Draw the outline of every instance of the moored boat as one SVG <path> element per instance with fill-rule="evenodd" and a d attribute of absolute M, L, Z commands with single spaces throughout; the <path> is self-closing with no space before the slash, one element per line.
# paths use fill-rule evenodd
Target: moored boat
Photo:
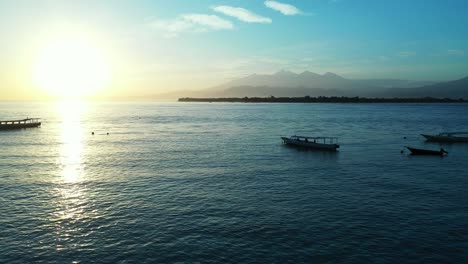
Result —
<path fill-rule="evenodd" d="M 27 119 L 18 120 L 14 120 L 0 121 L 0 130 L 20 129 L 25 128 L 37 127 L 41 125 L 40 119 L 38 118 L 25 118 Z"/>
<path fill-rule="evenodd" d="M 414 155 L 433 155 L 442 156 L 446 154 L 448 154 L 449 153 L 442 148 L 439 150 L 434 150 L 422 149 L 414 148 L 406 146 L 407 149 L 410 150 L 411 154 Z"/>
<path fill-rule="evenodd" d="M 340 147 L 337 143 L 338 139 L 335 137 L 315 137 L 299 136 L 293 135 L 295 136 L 285 137 L 281 137 L 284 143 L 290 145 L 300 147 L 308 148 L 312 149 L 325 150 L 335 151 Z"/>
<path fill-rule="evenodd" d="M 422 134 L 421 135 L 426 138 L 427 141 L 442 142 L 468 142 L 468 132 L 443 132 L 445 133 L 440 133 L 436 135 L 432 135 Z"/>

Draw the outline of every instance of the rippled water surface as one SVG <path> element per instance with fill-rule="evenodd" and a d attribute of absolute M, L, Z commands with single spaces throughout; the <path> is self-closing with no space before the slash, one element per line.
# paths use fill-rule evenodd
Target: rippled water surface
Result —
<path fill-rule="evenodd" d="M 205 104 L 171 103 L 69 103 L 0 103 L 0 119 L 42 117 L 43 124 L 41 128 L 0 132 L 0 263 L 161 263 L 182 262 L 289 263 L 308 262 L 405 263 L 410 262 L 463 263 L 468 257 L 468 144 L 442 145 L 450 153 L 445 157 L 417 157 L 399 153 L 406 145 L 437 149 L 440 145 L 425 143 L 419 134 L 468 129 L 468 104 Z M 282 145 L 280 136 L 293 134 L 336 136 L 340 138 L 341 150 L 336 153 L 304 151 Z"/>

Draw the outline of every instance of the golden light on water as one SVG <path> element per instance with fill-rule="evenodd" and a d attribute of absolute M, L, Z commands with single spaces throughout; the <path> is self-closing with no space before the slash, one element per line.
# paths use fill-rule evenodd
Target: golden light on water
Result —
<path fill-rule="evenodd" d="M 57 109 L 60 113 L 62 119 L 62 123 L 60 129 L 60 138 L 61 144 L 59 162 L 61 167 L 63 179 L 66 182 L 76 182 L 80 180 L 84 174 L 83 155 L 84 146 L 83 137 L 83 132 L 81 124 L 81 118 L 85 110 L 86 106 L 85 102 L 71 101 L 57 102 Z"/>
<path fill-rule="evenodd" d="M 57 198 L 53 200 L 55 208 L 50 219 L 55 229 L 54 232 L 55 238 L 54 242 L 56 251 L 64 251 L 69 250 L 74 247 L 71 243 L 82 231 L 79 227 L 81 222 L 90 221 L 97 216 L 97 211 L 90 207 L 88 199 L 88 190 L 84 181 L 86 173 L 84 164 L 86 159 L 86 154 L 85 149 L 86 143 L 86 139 L 82 122 L 86 116 L 88 106 L 87 102 L 68 100 L 57 102 L 55 105 L 58 116 L 59 124 L 58 129 L 59 135 L 58 170 L 58 177 L 56 188 L 53 189 L 53 195 Z"/>
<path fill-rule="evenodd" d="M 45 41 L 41 48 L 39 49 L 33 71 L 34 79 L 35 84 L 52 97 L 62 99 L 73 99 L 82 98 L 94 95 L 108 85 L 110 81 L 110 69 L 109 60 L 106 58 L 104 50 L 100 49 L 98 44 L 89 37 L 84 34 L 60 34 Z"/>

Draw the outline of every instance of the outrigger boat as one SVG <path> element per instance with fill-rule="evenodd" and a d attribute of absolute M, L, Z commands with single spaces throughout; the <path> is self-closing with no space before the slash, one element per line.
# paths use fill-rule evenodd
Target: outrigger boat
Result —
<path fill-rule="evenodd" d="M 285 144 L 301 147 L 313 149 L 326 150 L 335 151 L 340 147 L 337 143 L 338 139 L 335 137 L 315 137 L 299 136 L 293 135 L 295 136 L 285 137 L 281 137 L 281 138 Z"/>
<path fill-rule="evenodd" d="M 434 150 L 421 149 L 413 148 L 406 146 L 407 149 L 410 150 L 411 154 L 414 155 L 433 155 L 442 156 L 446 154 L 448 154 L 449 153 L 442 148 L 439 150 L 438 151 Z"/>
<path fill-rule="evenodd" d="M 426 138 L 427 141 L 444 142 L 468 142 L 468 132 L 445 132 L 437 135 L 433 135 L 421 134 L 422 136 Z"/>
<path fill-rule="evenodd" d="M 27 119 L 17 120 L 0 121 L 0 130 L 20 129 L 25 128 L 37 127 L 41 125 L 40 119 L 38 118 L 25 118 Z"/>

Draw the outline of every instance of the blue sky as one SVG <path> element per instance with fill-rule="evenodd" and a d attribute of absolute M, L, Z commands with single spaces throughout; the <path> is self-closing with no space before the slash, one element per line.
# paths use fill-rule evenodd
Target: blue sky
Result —
<path fill-rule="evenodd" d="M 349 78 L 396 78 L 422 80 L 450 80 L 468 76 L 468 15 L 468 2 L 463 0 L 392 0 L 285 0 L 275 1 L 253 0 L 231 0 L 111 1 L 6 1 L 0 2 L 0 39 L 2 46 L 0 53 L 0 87 L 19 87 L 26 91 L 31 84 L 26 81 L 28 63 L 32 63 L 34 55 L 42 38 L 56 29 L 73 31 L 77 29 L 86 32 L 100 43 L 110 55 L 114 69 L 113 84 L 115 93 L 124 93 L 130 89 L 145 93 L 176 89 L 200 89 L 252 73 L 271 73 L 283 69 L 299 72 L 308 70 L 320 73 L 330 71 Z"/>

